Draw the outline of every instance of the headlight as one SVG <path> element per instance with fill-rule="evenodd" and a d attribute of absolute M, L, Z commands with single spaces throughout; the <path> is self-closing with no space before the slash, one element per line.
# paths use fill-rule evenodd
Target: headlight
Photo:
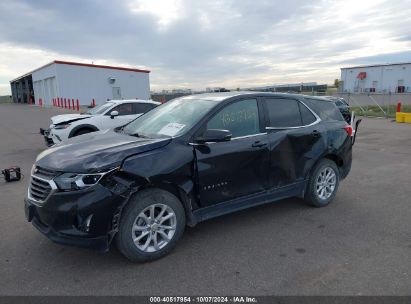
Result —
<path fill-rule="evenodd" d="M 65 191 L 73 191 L 87 188 L 97 184 L 100 180 L 106 173 L 88 174 L 65 173 L 53 179 L 57 185 L 60 190 Z"/>
<path fill-rule="evenodd" d="M 64 124 L 54 125 L 54 129 L 65 129 L 69 127 L 70 125 L 71 124 L 68 123 Z"/>

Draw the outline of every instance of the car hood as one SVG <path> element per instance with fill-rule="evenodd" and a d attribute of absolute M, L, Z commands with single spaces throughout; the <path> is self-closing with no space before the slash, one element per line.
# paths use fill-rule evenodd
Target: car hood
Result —
<path fill-rule="evenodd" d="M 86 114 L 64 114 L 62 115 L 57 115 L 52 117 L 51 120 L 52 124 L 56 125 L 58 124 L 70 122 L 78 120 L 87 118 L 92 117 L 92 115 Z"/>
<path fill-rule="evenodd" d="M 36 165 L 55 171 L 83 173 L 101 172 L 120 165 L 126 157 L 156 149 L 167 145 L 171 140 L 171 138 L 150 139 L 131 136 L 115 132 L 112 130 L 105 130 L 91 133 L 72 138 L 60 144 L 54 146 L 40 153 L 36 160 Z"/>

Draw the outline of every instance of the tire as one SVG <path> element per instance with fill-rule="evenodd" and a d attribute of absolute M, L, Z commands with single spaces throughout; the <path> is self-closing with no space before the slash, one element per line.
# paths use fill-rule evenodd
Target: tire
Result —
<path fill-rule="evenodd" d="M 76 132 L 73 136 L 73 137 L 89 133 L 94 132 L 93 130 L 86 128 L 82 129 L 81 129 Z"/>
<path fill-rule="evenodd" d="M 337 192 L 340 180 L 338 167 L 337 167 L 336 163 L 331 160 L 327 159 L 321 159 L 316 165 L 312 171 L 304 198 L 305 202 L 312 206 L 317 207 L 323 207 L 328 205 L 334 198 Z M 329 173 L 328 177 L 329 183 L 325 183 L 323 177 L 328 175 Z"/>
<path fill-rule="evenodd" d="M 184 232 L 186 222 L 184 209 L 179 199 L 169 192 L 159 189 L 148 189 L 140 192 L 133 196 L 123 211 L 118 232 L 116 238 L 116 243 L 117 247 L 122 254 L 130 260 L 134 262 L 144 262 L 156 260 L 168 254 L 174 248 Z M 151 213 L 154 205 L 154 217 L 157 222 L 153 223 Z M 162 219 L 170 217 L 161 224 L 160 215 Z M 162 230 L 162 227 L 174 227 L 174 229 L 166 229 Z M 165 235 L 170 240 L 166 241 Z"/>

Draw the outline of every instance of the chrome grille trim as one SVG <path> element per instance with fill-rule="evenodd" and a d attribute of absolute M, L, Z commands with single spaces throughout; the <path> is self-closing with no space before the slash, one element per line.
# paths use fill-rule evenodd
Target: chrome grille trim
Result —
<path fill-rule="evenodd" d="M 28 188 L 28 192 L 27 197 L 36 205 L 41 207 L 48 198 L 57 190 L 57 186 L 52 178 L 56 175 L 49 173 L 53 171 L 48 171 L 33 170 L 34 174 L 31 175 L 30 183 Z M 49 178 L 43 177 L 48 173 Z M 39 176 L 38 172 L 41 172 L 41 176 Z"/>
<path fill-rule="evenodd" d="M 32 184 L 40 188 L 41 188 L 45 189 L 49 187 L 49 184 L 47 183 L 48 184 L 40 182 L 39 181 L 38 177 L 34 176 L 31 182 L 31 184 Z"/>

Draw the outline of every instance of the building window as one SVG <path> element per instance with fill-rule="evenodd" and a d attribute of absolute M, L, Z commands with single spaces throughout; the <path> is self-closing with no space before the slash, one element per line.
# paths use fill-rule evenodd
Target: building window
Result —
<path fill-rule="evenodd" d="M 404 93 L 405 91 L 404 80 L 398 80 L 397 93 Z"/>
<path fill-rule="evenodd" d="M 372 83 L 372 87 L 370 88 L 370 92 L 376 92 L 377 87 L 378 85 L 378 81 L 373 81 Z"/>

